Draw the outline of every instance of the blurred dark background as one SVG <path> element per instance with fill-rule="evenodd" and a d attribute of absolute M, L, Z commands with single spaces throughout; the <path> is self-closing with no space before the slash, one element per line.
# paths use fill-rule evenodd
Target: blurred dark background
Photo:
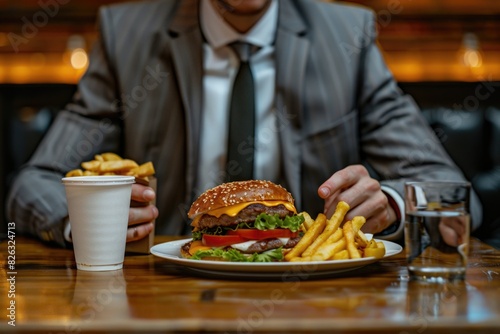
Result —
<path fill-rule="evenodd" d="M 380 45 L 389 66 L 404 92 L 411 94 L 453 158 L 472 182 L 485 205 L 485 227 L 475 234 L 491 244 L 500 244 L 500 239 L 490 232 L 496 229 L 500 230 L 500 140 L 500 0 L 352 0 L 344 2 L 356 3 L 372 8 L 377 18 Z M 87 55 L 96 37 L 95 28 L 96 14 L 99 6 L 122 1 L 110 0 L 62 1 L 54 0 L 0 0 L 0 176 L 0 216 L 4 223 L 7 219 L 4 208 L 5 195 L 15 171 L 27 160 L 57 113 L 70 99 L 75 90 L 75 84 L 88 66 Z M 2 222 L 0 232 L 6 227 Z"/>

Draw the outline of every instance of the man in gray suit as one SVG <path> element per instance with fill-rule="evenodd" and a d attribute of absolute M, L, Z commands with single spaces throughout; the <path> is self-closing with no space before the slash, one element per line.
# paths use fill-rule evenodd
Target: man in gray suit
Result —
<path fill-rule="evenodd" d="M 314 215 L 322 211 L 330 215 L 340 199 L 346 201 L 352 208 L 347 218 L 360 214 L 366 217 L 365 231 L 379 234 L 381 238 L 400 239 L 402 234 L 403 184 L 405 180 L 464 180 L 464 176 L 447 155 L 421 116 L 412 99 L 401 94 L 376 45 L 376 24 L 373 13 L 360 7 L 306 0 L 201 0 L 165 1 L 158 0 L 103 7 L 99 17 L 100 38 L 92 53 L 89 68 L 81 80 L 73 102 L 62 111 L 30 161 L 19 173 L 10 191 L 8 202 L 9 219 L 17 222 L 19 231 L 65 245 L 63 233 L 67 224 L 67 209 L 61 175 L 101 152 L 112 151 L 139 162 L 152 161 L 157 169 L 158 191 L 137 184 L 133 186 L 133 199 L 146 202 L 156 197 L 156 205 L 130 209 L 128 241 L 143 238 L 151 231 L 152 225 L 146 223 L 156 219 L 157 234 L 181 234 L 190 232 L 186 215 L 190 203 L 204 190 L 226 180 L 226 172 L 230 91 L 241 60 L 229 44 L 238 41 L 248 43 L 255 51 L 248 58 L 256 90 L 255 111 L 253 178 L 271 180 L 282 184 L 293 194 L 298 208 Z M 475 228 L 481 222 L 481 207 L 475 194 L 472 200 L 472 220 Z"/>

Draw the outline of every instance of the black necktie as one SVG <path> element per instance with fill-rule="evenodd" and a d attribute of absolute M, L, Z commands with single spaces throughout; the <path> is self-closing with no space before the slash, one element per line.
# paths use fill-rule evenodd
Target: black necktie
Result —
<path fill-rule="evenodd" d="M 251 45 L 244 43 L 236 43 L 232 45 L 240 59 L 240 66 L 234 81 L 229 113 L 228 150 L 226 169 L 226 181 L 248 180 L 253 178 L 254 150 L 255 108 L 255 103 L 254 82 L 249 62 Z"/>

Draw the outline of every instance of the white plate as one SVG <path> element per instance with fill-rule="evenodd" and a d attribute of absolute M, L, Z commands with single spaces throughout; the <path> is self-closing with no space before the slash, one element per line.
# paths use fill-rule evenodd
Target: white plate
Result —
<path fill-rule="evenodd" d="M 360 268 L 381 260 L 374 258 L 366 258 L 345 260 L 327 261 L 293 262 L 272 262 L 262 263 L 240 262 L 228 262 L 184 259 L 180 255 L 180 247 L 192 239 L 184 239 L 164 243 L 156 245 L 151 248 L 151 253 L 172 263 L 179 265 L 183 268 L 193 272 L 210 276 L 215 277 L 229 276 L 235 278 L 283 278 L 287 276 L 301 276 L 306 278 L 330 275 Z M 402 251 L 402 247 L 395 243 L 388 241 L 375 239 L 384 243 L 386 250 L 385 258 L 398 254 Z"/>

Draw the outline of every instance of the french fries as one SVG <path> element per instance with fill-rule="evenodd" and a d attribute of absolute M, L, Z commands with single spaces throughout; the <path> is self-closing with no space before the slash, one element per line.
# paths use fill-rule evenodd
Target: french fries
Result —
<path fill-rule="evenodd" d="M 323 214 L 319 214 L 314 224 L 307 231 L 295 247 L 290 250 L 285 256 L 285 260 L 289 261 L 293 258 L 301 255 L 307 248 L 320 234 L 324 230 L 326 223 L 326 216 Z"/>
<path fill-rule="evenodd" d="M 322 261 L 327 260 L 333 257 L 337 253 L 345 249 L 346 243 L 343 233 L 342 229 L 337 229 L 337 231 L 330 236 L 325 242 L 321 244 L 319 248 L 315 251 L 313 255 L 311 255 L 312 260 L 317 261 Z"/>
<path fill-rule="evenodd" d="M 386 252 L 384 243 L 373 239 L 369 240 L 361 230 L 366 221 L 364 217 L 360 216 L 356 216 L 351 220 L 345 222 L 345 216 L 351 207 L 346 203 L 342 201 L 338 203 L 334 213 L 330 219 L 326 219 L 325 214 L 319 214 L 314 221 L 306 212 L 299 213 L 304 216 L 305 220 L 301 228 L 305 233 L 301 240 L 285 256 L 285 260 L 290 262 L 319 261 L 356 259 L 369 257 L 382 258 Z"/>
<path fill-rule="evenodd" d="M 352 223 L 351 221 L 347 221 L 344 225 L 343 227 L 343 231 L 345 236 L 346 242 L 346 247 L 348 252 L 351 259 L 356 259 L 361 258 L 361 255 L 355 243 L 354 238 L 354 232 L 352 227 Z"/>
<path fill-rule="evenodd" d="M 307 212 L 302 212 L 299 214 L 303 216 L 305 220 L 302 224 L 301 228 L 304 233 L 314 224 L 314 218 L 313 220 Z"/>
<path fill-rule="evenodd" d="M 83 162 L 81 164 L 82 169 L 77 169 L 69 171 L 65 177 L 95 175 L 126 175 L 131 176 L 148 181 L 150 176 L 155 175 L 155 170 L 151 161 L 140 165 L 132 159 L 125 159 L 114 153 L 108 152 L 100 154 L 94 156 L 94 160 Z"/>
<path fill-rule="evenodd" d="M 366 248 L 364 248 L 364 254 L 363 252 L 364 257 L 369 257 L 382 258 L 385 254 L 385 248 L 382 242 L 376 242 L 372 239 Z"/>
<path fill-rule="evenodd" d="M 339 203 L 335 212 L 332 216 L 327 222 L 324 230 L 303 253 L 302 256 L 312 256 L 316 251 L 339 227 L 343 220 L 345 215 L 350 208 L 346 202 L 339 202 Z M 323 217 L 318 217 L 318 219 L 323 219 Z"/>
<path fill-rule="evenodd" d="M 335 260 L 345 260 L 349 259 L 349 254 L 347 250 L 345 249 L 344 249 L 340 251 L 336 253 L 335 253 L 332 259 Z"/>

